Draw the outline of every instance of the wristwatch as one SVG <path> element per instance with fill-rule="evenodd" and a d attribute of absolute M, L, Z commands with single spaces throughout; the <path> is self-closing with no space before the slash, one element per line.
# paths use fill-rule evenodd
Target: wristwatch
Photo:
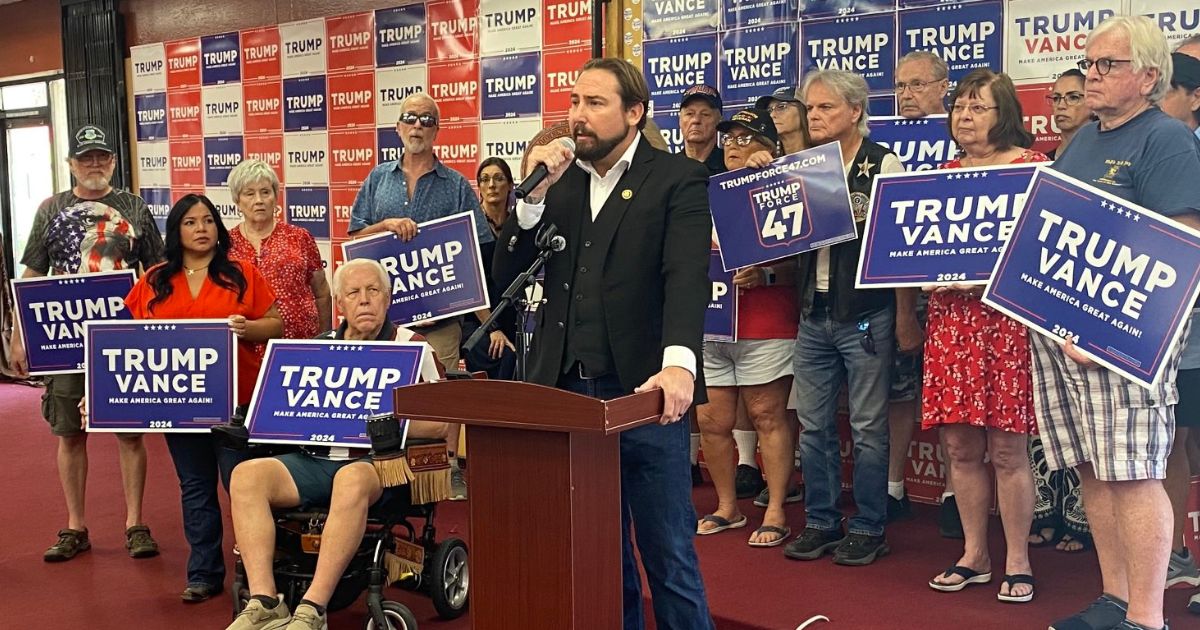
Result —
<path fill-rule="evenodd" d="M 767 267 L 763 267 L 764 275 L 764 286 L 771 286 L 775 285 L 776 279 L 776 275 L 773 269 Z"/>

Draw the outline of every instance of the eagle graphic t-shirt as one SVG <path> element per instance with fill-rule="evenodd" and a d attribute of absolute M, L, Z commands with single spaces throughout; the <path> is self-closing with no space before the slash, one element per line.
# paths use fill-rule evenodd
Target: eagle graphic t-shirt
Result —
<path fill-rule="evenodd" d="M 39 273 L 71 274 L 126 269 L 147 269 L 161 261 L 164 248 L 163 241 L 150 210 L 141 198 L 128 192 L 114 190 L 96 201 L 78 198 L 71 190 L 48 198 L 38 209 L 21 263 Z"/>

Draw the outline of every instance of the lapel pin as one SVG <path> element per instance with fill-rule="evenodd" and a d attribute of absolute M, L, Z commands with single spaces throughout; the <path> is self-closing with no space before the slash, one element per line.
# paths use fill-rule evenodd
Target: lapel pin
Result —
<path fill-rule="evenodd" d="M 622 199 L 627 200 L 631 199 L 633 195 L 632 191 L 629 189 L 624 189 L 621 193 Z"/>

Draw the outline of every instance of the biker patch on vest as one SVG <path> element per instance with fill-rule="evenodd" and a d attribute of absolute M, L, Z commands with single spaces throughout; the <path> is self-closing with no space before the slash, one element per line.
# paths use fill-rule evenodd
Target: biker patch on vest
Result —
<path fill-rule="evenodd" d="M 869 197 L 864 193 L 855 191 L 850 193 L 850 199 L 855 223 L 866 221 L 869 203 Z"/>

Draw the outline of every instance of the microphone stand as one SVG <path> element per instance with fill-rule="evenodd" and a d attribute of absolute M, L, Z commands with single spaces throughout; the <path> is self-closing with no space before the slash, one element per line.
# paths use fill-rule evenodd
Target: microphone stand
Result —
<path fill-rule="evenodd" d="M 526 330 L 527 302 L 524 296 L 525 287 L 536 284 L 537 274 L 555 252 L 553 238 L 554 231 L 548 229 L 549 236 L 539 235 L 538 240 L 540 252 L 527 269 L 516 277 L 510 285 L 503 293 L 497 304 L 492 307 L 491 314 L 462 345 L 469 351 L 475 348 L 480 342 L 485 334 L 490 334 L 489 329 L 497 318 L 508 308 L 518 307 L 518 320 L 517 341 L 520 351 L 520 359 L 515 376 L 518 381 L 525 381 L 528 345 L 525 341 Z"/>

